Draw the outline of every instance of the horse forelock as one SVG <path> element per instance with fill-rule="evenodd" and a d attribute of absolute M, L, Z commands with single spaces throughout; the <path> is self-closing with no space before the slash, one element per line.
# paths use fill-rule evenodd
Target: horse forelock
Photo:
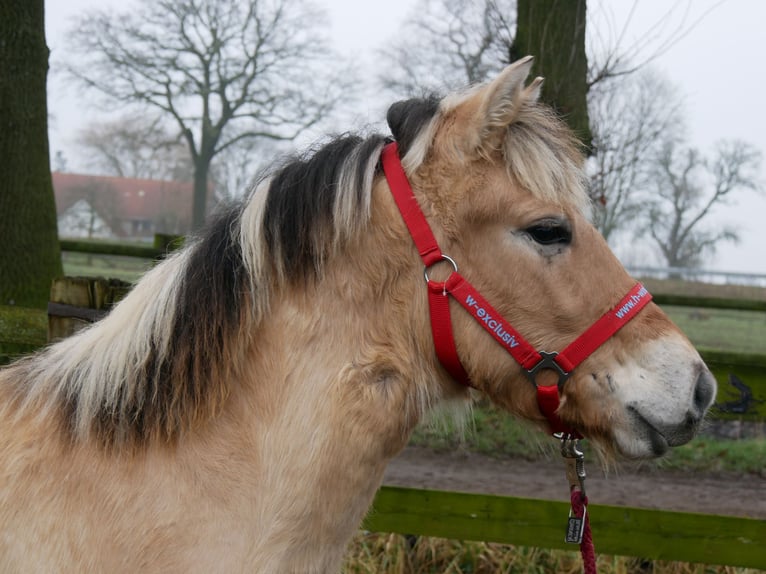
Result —
<path fill-rule="evenodd" d="M 508 127 L 502 150 L 504 159 L 509 175 L 525 189 L 544 200 L 556 203 L 571 205 L 587 217 L 590 215 L 590 201 L 587 191 L 587 178 L 584 168 L 584 157 L 581 143 L 550 107 L 539 103 L 529 103 L 522 106 L 516 119 Z"/>
<path fill-rule="evenodd" d="M 555 203 L 571 205 L 582 213 L 590 215 L 590 202 L 587 191 L 587 179 L 584 168 L 584 157 L 582 144 L 551 107 L 537 101 L 534 90 L 522 90 L 513 97 L 512 112 L 505 116 L 505 136 L 500 143 L 499 149 L 486 150 L 480 138 L 483 134 L 482 122 L 492 123 L 498 121 L 495 117 L 484 118 L 479 115 L 479 108 L 489 88 L 487 84 L 481 84 L 449 95 L 441 101 L 438 117 L 431 127 L 431 139 L 437 141 L 444 126 L 462 141 L 449 141 L 443 147 L 449 151 L 451 160 L 457 163 L 478 159 L 493 159 L 487 156 L 497 152 L 511 179 L 538 198 Z M 478 138 L 473 139 L 469 131 L 472 126 Z M 458 129 L 450 128 L 449 124 L 458 125 Z"/>

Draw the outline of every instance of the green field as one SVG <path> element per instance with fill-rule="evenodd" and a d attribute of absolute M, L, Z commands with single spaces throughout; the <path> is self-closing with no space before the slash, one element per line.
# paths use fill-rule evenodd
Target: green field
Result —
<path fill-rule="evenodd" d="M 704 309 L 692 307 L 668 306 L 662 306 L 664 310 L 698 348 L 709 349 L 739 353 L 761 354 L 766 355 L 766 313 L 758 311 L 746 311 L 723 309 Z"/>
<path fill-rule="evenodd" d="M 460 429 L 448 420 L 427 421 L 416 430 L 411 440 L 411 444 L 428 447 L 440 451 L 449 452 L 463 450 L 500 458 L 519 458 L 532 461 L 559 457 L 556 443 L 541 433 L 530 429 L 529 425 L 516 419 L 484 400 L 474 407 L 468 419 Z M 759 436 L 745 440 L 715 438 L 704 433 L 686 445 L 674 448 L 661 459 L 642 463 L 642 467 L 648 470 L 659 468 L 700 472 L 713 472 L 724 471 L 760 475 L 766 468 L 766 432 L 762 431 Z"/>

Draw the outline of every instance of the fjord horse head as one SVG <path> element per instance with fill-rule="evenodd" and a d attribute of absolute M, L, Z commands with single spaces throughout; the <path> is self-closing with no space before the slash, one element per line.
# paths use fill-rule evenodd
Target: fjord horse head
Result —
<path fill-rule="evenodd" d="M 537 100 L 542 79 L 523 85 L 532 63 L 528 58 L 505 70 L 494 82 L 474 91 L 429 104 L 421 101 L 400 103 L 389 111 L 389 119 L 409 181 L 430 223 L 441 249 L 505 319 L 537 349 L 560 352 L 607 312 L 619 317 L 630 309 L 634 302 L 623 297 L 636 285 L 588 219 L 588 204 L 580 152 L 569 131 Z M 650 303 L 599 346 L 559 384 L 560 406 L 556 414 L 566 425 L 597 441 L 604 449 L 630 457 L 654 456 L 691 439 L 715 394 L 715 380 L 687 339 L 656 305 Z M 534 388 L 524 376 L 525 369 L 486 334 L 481 322 L 461 309 L 451 313 L 457 354 L 472 385 L 509 410 L 530 420 L 542 420 Z M 644 297 L 646 291 L 637 288 L 634 292 Z M 451 265 L 441 264 L 449 275 Z"/>

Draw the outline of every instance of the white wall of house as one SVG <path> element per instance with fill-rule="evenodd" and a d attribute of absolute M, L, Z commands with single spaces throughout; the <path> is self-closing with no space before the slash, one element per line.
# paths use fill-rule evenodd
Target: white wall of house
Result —
<path fill-rule="evenodd" d="M 80 199 L 58 217 L 58 232 L 60 237 L 73 238 L 115 238 L 116 236 L 110 227 L 91 205 L 86 199 Z"/>

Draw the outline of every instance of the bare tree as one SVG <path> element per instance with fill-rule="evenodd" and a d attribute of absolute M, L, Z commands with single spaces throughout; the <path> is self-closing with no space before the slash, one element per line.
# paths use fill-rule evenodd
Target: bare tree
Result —
<path fill-rule="evenodd" d="M 641 219 L 638 213 L 647 209 L 640 196 L 647 188 L 650 173 L 648 164 L 667 134 L 679 135 L 682 128 L 682 101 L 670 83 L 656 76 L 647 66 L 682 39 L 721 2 L 709 5 L 701 11 L 688 0 L 677 0 L 669 4 L 653 26 L 632 36 L 627 32 L 640 4 L 635 0 L 625 17 L 616 18 L 609 2 L 589 1 L 588 31 L 585 35 L 585 1 L 537 0 L 483 0 L 476 2 L 456 0 L 420 0 L 407 23 L 383 54 L 386 72 L 379 76 L 380 83 L 402 97 L 483 81 L 490 74 L 528 51 L 539 57 L 547 48 L 562 60 L 557 72 L 555 62 L 544 63 L 539 72 L 549 76 L 544 85 L 543 98 L 559 109 L 586 144 L 591 134 L 589 164 L 596 225 L 608 239 L 618 230 L 627 229 Z M 573 75 L 571 83 L 557 81 L 558 75 Z M 553 37 L 559 35 L 563 40 L 557 49 L 552 48 Z M 588 106 L 587 115 L 581 111 L 586 90 Z M 582 53 L 585 42 L 588 46 L 587 62 Z M 517 29 L 527 38 L 518 38 Z M 580 109 L 576 118 L 573 109 Z"/>
<path fill-rule="evenodd" d="M 198 227 L 204 220 L 210 165 L 215 155 L 245 139 L 291 140 L 324 118 L 349 90 L 350 81 L 346 81 L 331 56 L 327 37 L 323 32 L 324 14 L 305 0 L 141 0 L 138 8 L 126 13 L 98 11 L 85 15 L 71 32 L 73 50 L 68 68 L 75 77 L 113 101 L 142 104 L 160 112 L 175 123 L 187 143 L 194 167 L 193 227 Z"/>
<path fill-rule="evenodd" d="M 735 228 L 717 228 L 705 226 L 716 206 L 729 202 L 733 195 L 744 190 L 762 190 L 761 184 L 758 180 L 761 158 L 760 152 L 748 143 L 734 140 L 719 143 L 712 159 L 706 159 L 697 149 L 681 147 L 675 140 L 666 143 L 655 165 L 653 197 L 650 204 L 647 229 L 662 253 L 670 267 L 694 267 L 700 265 L 705 255 L 713 253 L 720 241 L 738 241 L 738 234 Z"/>
<path fill-rule="evenodd" d="M 79 133 L 78 144 L 87 156 L 87 162 L 90 168 L 100 174 L 131 178 L 189 181 L 193 178 L 193 166 L 184 141 L 180 134 L 173 135 L 163 124 L 161 117 L 126 115 L 116 120 L 91 124 Z"/>
<path fill-rule="evenodd" d="M 512 43 L 515 24 L 516 1 L 510 0 L 420 0 L 398 35 L 396 41 L 379 53 L 384 63 L 378 82 L 397 97 L 413 97 L 428 92 L 442 92 L 483 81 L 510 63 L 509 50 Z"/>
<path fill-rule="evenodd" d="M 652 162 L 659 153 L 664 141 L 680 136 L 684 129 L 682 99 L 670 82 L 650 68 L 629 76 L 613 77 L 592 86 L 589 95 L 589 115 L 593 137 L 592 144 L 593 152 L 587 163 L 593 207 L 594 224 L 608 241 L 619 231 L 629 231 L 628 227 L 647 209 L 643 196 L 652 178 Z"/>
<path fill-rule="evenodd" d="M 230 146 L 216 157 L 211 168 L 213 187 L 216 200 L 224 202 L 246 194 L 260 171 L 272 162 L 274 157 L 285 151 L 286 143 L 267 140 L 242 140 L 238 145 Z"/>
<path fill-rule="evenodd" d="M 483 81 L 516 58 L 527 55 L 527 51 L 540 58 L 559 24 L 553 21 L 559 17 L 571 42 L 578 43 L 579 35 L 585 32 L 585 0 L 571 1 L 552 0 L 524 2 L 517 7 L 517 0 L 420 0 L 395 38 L 381 53 L 385 71 L 379 75 L 379 83 L 400 97 L 418 95 L 428 91 L 444 91 Z M 648 28 L 630 36 L 628 31 L 639 6 L 638 0 L 633 0 L 627 16 L 621 20 L 616 17 L 609 2 L 588 2 L 587 62 L 586 85 L 587 91 L 599 83 L 630 75 L 646 67 L 682 40 L 724 0 L 706 6 L 702 11 L 694 10 L 692 0 L 672 1 Z M 522 29 L 539 27 L 539 40 L 516 42 L 517 12 L 519 8 L 523 13 Z M 558 48 L 549 50 L 564 63 L 584 62 L 585 58 L 571 50 Z M 559 72 L 552 73 L 547 63 L 541 71 L 549 77 L 546 85 L 557 79 Z"/>

